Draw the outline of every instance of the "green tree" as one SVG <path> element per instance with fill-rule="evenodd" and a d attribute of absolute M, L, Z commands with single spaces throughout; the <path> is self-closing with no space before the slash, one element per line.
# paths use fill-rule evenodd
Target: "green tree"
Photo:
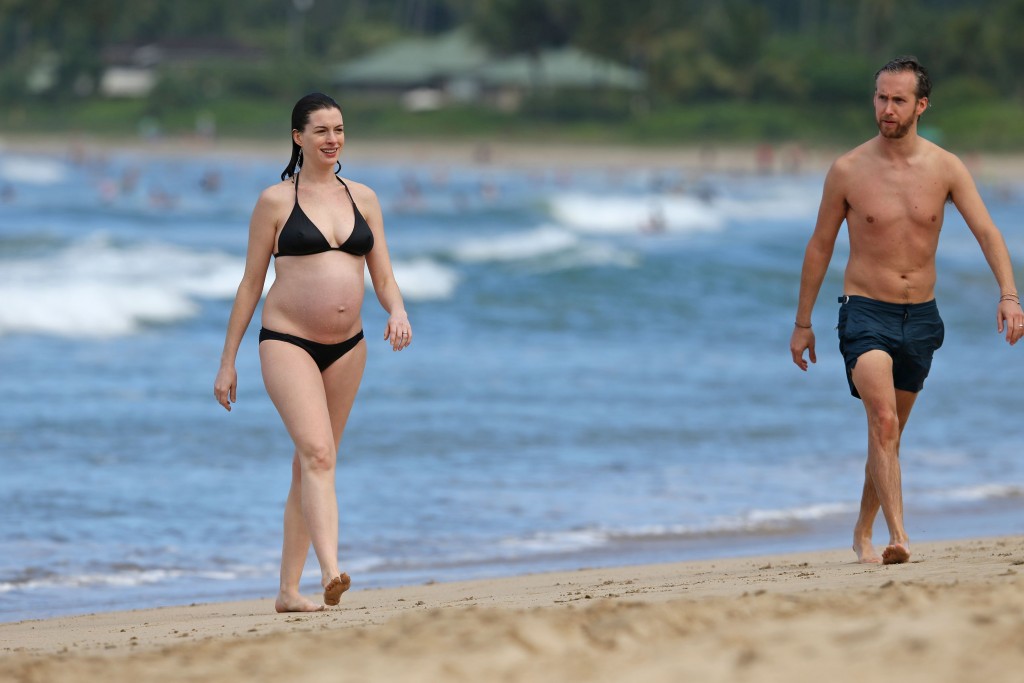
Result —
<path fill-rule="evenodd" d="M 507 54 L 527 53 L 532 60 L 531 78 L 535 91 L 540 90 L 543 84 L 540 55 L 544 49 L 562 46 L 569 43 L 578 25 L 578 4 L 573 0 L 481 0 L 474 8 L 469 18 L 470 27 L 478 38 L 497 52 Z"/>

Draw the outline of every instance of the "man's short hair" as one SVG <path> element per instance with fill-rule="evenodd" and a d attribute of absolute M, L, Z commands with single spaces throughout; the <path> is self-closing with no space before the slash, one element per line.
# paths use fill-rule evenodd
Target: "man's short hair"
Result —
<path fill-rule="evenodd" d="M 903 72 L 911 72 L 915 74 L 917 83 L 915 91 L 915 97 L 919 100 L 930 96 L 931 88 L 931 82 L 926 69 L 914 56 L 902 56 L 893 59 L 880 68 L 875 74 L 875 81 L 877 85 L 878 76 L 883 72 L 895 74 Z"/>

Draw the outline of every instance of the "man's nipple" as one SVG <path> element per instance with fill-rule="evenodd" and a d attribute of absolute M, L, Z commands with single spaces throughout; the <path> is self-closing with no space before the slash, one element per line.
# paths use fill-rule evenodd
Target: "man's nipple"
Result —
<path fill-rule="evenodd" d="M 873 216 L 869 215 L 868 215 L 866 219 L 868 223 L 874 223 L 875 220 Z"/>

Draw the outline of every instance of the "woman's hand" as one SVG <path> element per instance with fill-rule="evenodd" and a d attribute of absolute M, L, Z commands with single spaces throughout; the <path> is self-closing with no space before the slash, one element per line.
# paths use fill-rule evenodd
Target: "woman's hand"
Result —
<path fill-rule="evenodd" d="M 218 372 L 215 380 L 214 391 L 215 398 L 227 411 L 231 411 L 231 403 L 236 402 L 236 394 L 237 374 L 234 366 L 222 366 Z"/>
<path fill-rule="evenodd" d="M 390 342 L 394 351 L 400 351 L 408 346 L 412 340 L 412 335 L 411 326 L 408 320 L 406 313 L 403 311 L 391 315 L 388 320 L 384 335 L 384 339 Z"/>

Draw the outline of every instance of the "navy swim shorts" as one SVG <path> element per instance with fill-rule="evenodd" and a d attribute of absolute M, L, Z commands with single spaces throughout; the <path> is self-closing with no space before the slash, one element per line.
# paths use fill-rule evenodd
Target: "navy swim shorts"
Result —
<path fill-rule="evenodd" d="M 917 304 L 902 304 L 883 302 L 860 296 L 841 296 L 839 300 L 838 334 L 840 350 L 844 358 L 849 386 L 853 397 L 860 398 L 852 378 L 852 372 L 859 357 L 867 351 L 878 349 L 887 352 L 893 360 L 894 388 L 915 393 L 920 391 L 929 372 L 934 351 L 941 347 L 944 337 L 944 328 L 935 300 Z"/>

